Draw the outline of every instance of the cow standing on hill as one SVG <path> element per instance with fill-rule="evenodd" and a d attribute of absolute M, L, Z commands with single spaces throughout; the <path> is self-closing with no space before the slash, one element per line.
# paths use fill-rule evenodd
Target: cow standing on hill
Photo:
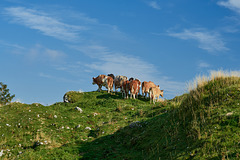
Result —
<path fill-rule="evenodd" d="M 96 90 L 100 92 L 102 89 L 103 82 L 101 81 L 107 76 L 105 75 L 99 75 L 99 76 L 95 78 L 94 76 L 93 79 L 92 85 L 93 83 L 93 85 L 96 84 L 98 85 L 98 90 Z"/>
<path fill-rule="evenodd" d="M 138 99 L 138 94 L 140 90 L 141 84 L 141 82 L 137 79 L 130 81 L 129 85 L 130 91 L 130 97 L 131 99 L 133 96 L 134 100 L 137 96 Z"/>
<path fill-rule="evenodd" d="M 151 81 L 147 82 L 146 81 L 142 82 L 142 97 L 143 95 L 146 99 L 147 98 L 147 94 L 149 94 L 149 89 L 152 87 L 159 87 L 159 84 L 158 86 L 156 85 Z"/>
<path fill-rule="evenodd" d="M 111 90 L 113 93 L 113 78 L 109 76 L 106 76 L 106 77 L 102 79 L 102 83 L 103 81 L 102 85 L 106 87 L 108 89 L 108 93 L 110 93 Z"/>
<path fill-rule="evenodd" d="M 150 93 L 150 102 L 151 104 L 151 99 L 155 105 L 156 100 L 158 103 L 159 99 L 159 96 L 163 97 L 163 91 L 165 90 L 160 90 L 160 88 L 158 87 L 152 87 L 149 89 Z M 157 97 L 157 101 L 156 99 Z"/>

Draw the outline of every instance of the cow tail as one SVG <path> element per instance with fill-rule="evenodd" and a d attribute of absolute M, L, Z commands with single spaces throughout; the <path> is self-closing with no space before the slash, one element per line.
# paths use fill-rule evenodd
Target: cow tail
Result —
<path fill-rule="evenodd" d="M 132 85 L 131 92 L 132 94 L 134 91 L 134 85 Z"/>
<path fill-rule="evenodd" d="M 144 83 L 142 83 L 142 95 L 144 95 L 144 92 L 145 88 Z"/>

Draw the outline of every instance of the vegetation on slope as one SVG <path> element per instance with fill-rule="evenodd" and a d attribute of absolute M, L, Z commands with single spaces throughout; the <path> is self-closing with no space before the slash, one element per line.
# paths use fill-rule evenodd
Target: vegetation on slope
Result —
<path fill-rule="evenodd" d="M 0 149 L 3 153 L 1 157 L 8 159 L 13 159 L 17 158 L 24 159 L 78 159 L 83 157 L 87 154 L 91 147 L 86 145 L 100 137 L 104 137 L 113 134 L 118 130 L 136 121 L 143 121 L 151 118 L 155 114 L 153 109 L 154 107 L 161 108 L 154 105 L 150 105 L 148 100 L 142 98 L 135 100 L 123 100 L 120 93 L 109 94 L 105 91 L 101 92 L 83 92 L 85 93 L 72 92 L 73 99 L 75 95 L 80 99 L 74 103 L 57 103 L 50 106 L 44 106 L 40 104 L 34 104 L 28 105 L 15 102 L 0 108 Z"/>
<path fill-rule="evenodd" d="M 141 98 L 134 100 L 123 100 L 120 93 L 112 94 L 108 94 L 104 91 L 100 92 L 71 93 L 73 103 L 59 103 L 49 106 L 43 106 L 39 104 L 30 104 L 12 103 L 0 108 L 0 154 L 1 158 L 10 159 L 117 159 L 239 159 L 240 147 L 240 112 L 239 108 L 240 100 L 240 77 L 230 74 L 220 74 L 223 72 L 215 72 L 208 78 L 202 76 L 197 79 L 189 92 L 173 99 L 155 105 L 149 104 L 149 100 Z"/>

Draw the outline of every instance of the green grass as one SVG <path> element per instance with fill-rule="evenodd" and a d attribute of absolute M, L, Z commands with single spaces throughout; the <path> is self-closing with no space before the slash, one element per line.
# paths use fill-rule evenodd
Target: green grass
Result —
<path fill-rule="evenodd" d="M 144 159 L 148 160 L 157 159 L 239 159 L 240 147 L 240 78 L 236 77 L 222 77 L 220 78 L 213 78 L 198 84 L 187 93 L 169 100 L 154 105 L 149 103 L 149 101 L 141 97 L 135 100 L 130 99 L 126 100 L 122 99 L 120 93 L 113 94 L 109 94 L 105 91 L 99 92 L 86 92 L 82 93 L 72 92 L 72 103 L 64 103 L 60 102 L 49 106 L 44 106 L 40 104 L 30 104 L 13 103 L 0 107 L 0 151 L 3 150 L 3 154 L 1 158 L 6 159 L 107 159 Z M 77 106 L 84 111 L 81 113 L 75 109 Z M 85 128 L 90 126 L 91 130 Z"/>

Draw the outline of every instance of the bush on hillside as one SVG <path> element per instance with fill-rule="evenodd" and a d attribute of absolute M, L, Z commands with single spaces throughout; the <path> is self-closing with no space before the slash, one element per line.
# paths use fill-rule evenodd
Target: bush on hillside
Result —
<path fill-rule="evenodd" d="M 12 95 L 9 93 L 9 89 L 7 89 L 7 85 L 2 83 L 1 81 L 0 84 L 0 106 L 3 105 L 5 105 L 11 102 L 11 101 L 15 96 L 16 95 Z"/>
<path fill-rule="evenodd" d="M 63 97 L 63 102 L 68 103 L 74 103 L 78 101 L 83 97 L 83 92 L 79 91 L 70 91 L 66 93 L 65 93 Z"/>

